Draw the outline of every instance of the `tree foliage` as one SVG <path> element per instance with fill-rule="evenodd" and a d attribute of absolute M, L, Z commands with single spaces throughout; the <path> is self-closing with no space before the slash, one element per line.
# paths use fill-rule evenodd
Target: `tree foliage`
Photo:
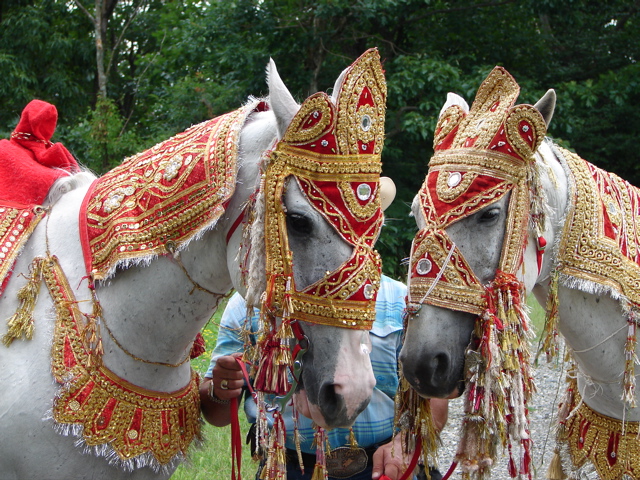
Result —
<path fill-rule="evenodd" d="M 384 170 L 398 185 L 398 199 L 387 212 L 387 225 L 378 246 L 385 260 L 385 271 L 403 277 L 400 260 L 407 255 L 413 231 L 408 206 L 426 173 L 436 119 L 448 91 L 455 91 L 471 101 L 480 82 L 495 65 L 505 65 L 522 87 L 521 102 L 533 103 L 549 88 L 557 89 L 558 103 L 549 134 L 585 158 L 640 185 L 633 134 L 640 130 L 639 87 L 640 3 L 627 0 L 600 2 L 579 0 L 103 0 L 107 21 L 102 24 L 107 98 L 101 101 L 96 58 L 96 23 L 86 15 L 96 3 L 83 0 L 1 0 L 0 5 L 0 136 L 7 136 L 15 125 L 21 110 L 31 98 L 41 98 L 56 104 L 61 115 L 56 140 L 65 142 L 84 165 L 102 173 L 126 156 L 203 120 L 238 107 L 250 96 L 267 95 L 264 70 L 269 57 L 273 57 L 285 82 L 300 101 L 314 91 L 331 89 L 339 72 L 368 47 L 378 47 L 384 60 L 389 92 Z"/>

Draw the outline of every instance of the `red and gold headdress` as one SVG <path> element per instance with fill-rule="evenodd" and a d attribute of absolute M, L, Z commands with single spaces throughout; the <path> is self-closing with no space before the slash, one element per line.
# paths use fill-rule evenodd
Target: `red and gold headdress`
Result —
<path fill-rule="evenodd" d="M 459 105 L 452 105 L 441 114 L 435 131 L 434 150 L 426 179 L 418 195 L 425 226 L 416 236 L 412 247 L 409 276 L 409 314 L 423 303 L 478 315 L 472 342 L 467 351 L 466 366 L 465 419 L 456 458 L 466 473 L 484 478 L 497 454 L 498 444 L 512 452 L 512 446 L 520 449 L 519 467 L 511 456 L 510 470 L 512 476 L 529 474 L 530 447 L 526 403 L 534 387 L 529 371 L 528 320 L 523 304 L 524 286 L 515 275 L 522 262 L 530 226 L 540 232 L 544 227 L 544 217 L 534 154 L 546 132 L 546 125 L 541 114 L 531 105 L 514 105 L 519 93 L 519 86 L 506 70 L 497 66 L 482 84 L 468 114 Z M 446 232 L 447 227 L 501 199 L 510 192 L 509 210 L 501 257 L 494 280 L 488 285 L 481 284 L 458 248 Z M 425 409 L 410 398 L 400 399 L 400 409 L 408 408 L 413 425 L 419 425 Z M 433 455 L 434 442 L 425 441 L 423 445 L 425 455 Z"/>
<path fill-rule="evenodd" d="M 251 227 L 251 260 L 249 266 L 248 303 L 255 302 L 256 293 L 264 287 L 260 303 L 261 311 L 261 328 L 254 354 L 245 354 L 255 365 L 254 387 L 259 393 L 259 438 L 269 456 L 263 478 L 285 478 L 283 427 L 279 413 L 274 413 L 274 427 L 269 434 L 266 425 L 264 393 L 284 396 L 296 387 L 290 384 L 293 361 L 298 353 L 291 354 L 290 339 L 301 337 L 298 321 L 362 330 L 371 329 L 375 316 L 375 302 L 380 283 L 381 259 L 373 247 L 383 223 L 380 178 L 386 104 L 386 84 L 377 50 L 371 49 L 366 52 L 343 73 L 341 86 L 333 98 L 324 93 L 314 94 L 303 103 L 281 139 L 267 157 Z M 353 247 L 352 255 L 338 268 L 309 286 L 298 287 L 295 280 L 293 255 L 289 245 L 283 196 L 287 182 L 295 181 L 309 202 L 346 243 Z M 255 254 L 265 248 L 265 284 L 258 280 L 261 266 Z M 302 350 L 299 344 L 293 352 Z"/>
<path fill-rule="evenodd" d="M 425 302 L 446 308 L 480 314 L 486 309 L 485 290 L 468 266 L 462 255 L 446 234 L 447 227 L 511 193 L 508 222 L 499 270 L 513 275 L 520 265 L 529 225 L 530 213 L 535 213 L 535 221 L 540 221 L 541 211 L 530 212 L 530 187 L 535 175 L 534 154 L 546 132 L 546 125 L 540 113 L 530 105 L 514 105 L 520 88 L 506 70 L 496 67 L 480 87 L 471 109 L 467 114 L 457 105 L 450 106 L 439 118 L 434 140 L 435 153 L 430 162 L 428 174 L 419 193 L 419 197 L 426 226 L 416 237 L 411 254 L 411 300 L 420 300 L 430 290 Z M 451 250 L 450 260 L 445 266 L 444 261 Z"/>
<path fill-rule="evenodd" d="M 345 73 L 336 103 L 325 93 L 314 94 L 303 103 L 281 140 L 270 154 L 261 186 L 261 193 L 264 197 L 264 239 L 266 250 L 266 288 L 261 307 L 264 323 L 256 387 L 265 392 L 284 394 L 289 388 L 286 379 L 287 361 L 275 361 L 272 346 L 278 351 L 288 349 L 289 323 L 294 320 L 358 329 L 370 329 L 375 318 L 375 302 L 381 276 L 381 261 L 373 246 L 379 234 L 383 219 L 380 198 L 381 153 L 384 139 L 386 85 L 377 50 L 373 49 L 364 53 Z M 282 201 L 286 179 L 292 176 L 310 203 L 335 229 L 343 240 L 353 246 L 353 255 L 336 270 L 328 273 L 323 279 L 303 289 L 297 289 L 293 272 L 293 261 L 287 238 L 285 209 Z M 276 318 L 283 318 L 282 326 L 276 330 Z M 285 355 L 275 355 L 282 359 Z"/>

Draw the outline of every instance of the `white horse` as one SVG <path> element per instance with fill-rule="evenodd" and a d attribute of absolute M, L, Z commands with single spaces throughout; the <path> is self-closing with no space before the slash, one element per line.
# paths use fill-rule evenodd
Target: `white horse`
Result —
<path fill-rule="evenodd" d="M 448 190 L 473 188 L 475 179 L 463 186 L 466 176 L 486 173 L 473 162 L 465 164 L 453 155 L 431 165 L 427 178 L 438 170 L 445 183 L 437 188 L 443 202 L 456 202 L 456 194 L 473 206 L 446 225 L 446 236 L 453 242 L 440 250 L 413 248 L 408 282 L 413 283 L 405 341 L 400 357 L 403 375 L 421 397 L 450 398 L 465 394 L 465 421 L 486 420 L 503 406 L 498 401 L 481 415 L 478 411 L 479 398 L 491 388 L 488 379 L 480 390 L 478 376 L 499 365 L 493 381 L 502 386 L 495 389 L 508 397 L 506 419 L 512 440 L 528 443 L 527 419 L 521 422 L 516 433 L 518 409 L 516 391 L 525 396 L 532 393 L 525 368 L 505 366 L 504 358 L 517 350 L 500 345 L 500 328 L 482 331 L 490 307 L 482 306 L 481 296 L 496 290 L 497 270 L 510 266 L 523 293 L 533 292 L 541 305 L 557 310 L 558 325 L 576 365 L 577 388 L 571 383 L 559 417 L 562 463 L 575 479 L 594 471 L 601 478 L 640 478 L 635 459 L 638 454 L 637 434 L 640 411 L 635 402 L 633 365 L 637 349 L 635 339 L 635 282 L 638 277 L 636 220 L 638 213 L 634 186 L 595 168 L 545 138 L 536 150 L 524 203 L 515 200 L 517 187 L 500 196 L 478 187 L 485 197 L 456 192 L 444 200 Z M 492 148 L 514 148 L 512 130 L 504 137 L 505 123 L 491 122 L 492 106 L 510 106 L 503 93 L 510 88 L 492 81 L 506 72 L 497 68 L 479 90 L 471 111 L 463 98 L 450 93 L 441 113 L 441 121 L 454 111 L 468 118 L 457 124 L 461 130 L 478 121 L 476 133 L 485 127 L 494 138 L 481 150 L 490 159 Z M 462 438 L 456 458 L 465 472 L 485 479 L 495 455 L 479 445 L 468 446 L 469 438 Z M 425 194 L 435 196 L 435 187 L 428 191 L 427 181 L 412 205 L 420 236 L 434 228 L 428 207 L 424 203 Z M 520 133 L 543 130 L 552 117 L 556 95 L 551 89 L 535 106 L 545 122 L 535 128 L 518 116 Z M 522 334 L 525 315 L 518 326 L 503 324 L 505 331 Z M 530 475 L 531 470 L 516 463 L 511 475 Z M 478 354 L 478 345 L 491 345 L 491 358 Z M 525 345 L 518 348 L 518 362 L 528 363 Z M 477 280 L 468 283 L 454 272 L 470 272 Z M 498 345 L 481 336 L 490 330 L 498 339 Z M 553 323 L 547 326 L 549 341 L 557 331 Z M 490 169 L 502 162 L 508 155 L 486 164 Z M 526 219 L 512 212 L 517 208 L 524 208 Z M 554 342 L 546 341 L 547 352 L 553 354 Z M 463 289 L 479 287 L 476 297 Z M 470 152 L 469 142 L 455 152 Z M 509 384 L 512 371 L 521 377 Z M 589 190 L 594 178 L 598 178 L 596 190 Z M 443 135 L 451 131 L 442 121 Z M 534 196 L 545 204 L 536 206 Z M 540 215 L 546 215 L 546 222 L 539 222 Z M 493 442 L 500 444 L 496 430 Z M 526 410 L 526 401 L 521 401 L 520 408 Z M 486 176 L 499 177 L 495 170 Z M 518 221 L 525 231 L 518 231 Z M 445 293 L 436 294 L 441 286 Z"/>
<path fill-rule="evenodd" d="M 35 257 L 56 258 L 75 302 L 63 299 L 54 305 L 46 287 L 56 295 L 63 290 L 43 286 L 33 311 L 35 332 L 31 340 L 17 339 L 7 347 L 0 345 L 0 477 L 4 479 L 130 479 L 169 478 L 182 459 L 184 450 L 159 462 L 148 453 L 121 459 L 109 443 L 91 444 L 82 437 L 82 426 L 58 426 L 66 435 L 58 433 L 50 416 L 54 398 L 66 393 L 52 375 L 52 342 L 54 326 L 61 309 L 90 319 L 96 304 L 102 308 L 100 330 L 103 349 L 102 364 L 142 403 L 145 395 L 159 397 L 185 391 L 194 380 L 188 360 L 194 339 L 232 287 L 245 294 L 240 263 L 248 251 L 239 222 L 246 223 L 245 208 L 261 179 L 261 158 L 283 135 L 300 107 L 285 87 L 272 61 L 268 67 L 269 94 L 268 108 L 255 108 L 258 102 L 246 107 L 246 118 L 239 134 L 237 179 L 219 221 L 202 230 L 184 246 L 140 264 L 133 261 L 122 263 L 95 285 L 95 299 L 89 288 L 78 225 L 81 205 L 95 177 L 87 172 L 57 180 L 44 205 L 48 212 L 30 236 L 16 262 L 10 282 L 1 297 L 0 318 L 7 319 L 21 307 L 16 293 L 27 283 Z M 317 424 L 326 426 L 349 425 L 367 403 L 375 383 L 368 356 L 361 345 L 362 331 L 303 323 L 304 334 L 309 337 L 309 353 L 305 358 L 302 381 Z M 297 288 L 305 288 L 341 266 L 351 255 L 353 249 L 311 204 L 296 182 L 289 177 L 282 201 L 286 210 L 290 247 L 295 260 L 294 277 Z M 175 418 L 155 417 L 156 425 L 138 425 L 134 411 L 125 442 L 134 442 L 148 429 L 157 428 L 163 435 L 181 435 L 187 448 L 199 419 L 198 403 L 187 403 Z M 67 356 L 73 353 L 73 337 L 69 344 L 57 345 L 61 363 L 76 362 Z M 337 99 L 345 80 L 346 69 L 335 84 L 333 102 Z M 85 400 L 80 396 L 68 402 L 70 415 Z M 117 408 L 104 403 L 107 414 L 119 419 Z M 184 411 L 196 409 L 198 419 L 182 418 Z M 95 421 L 98 429 L 106 421 L 102 415 Z M 45 282 L 51 282 L 51 270 L 43 275 Z M 353 118 L 355 128 L 360 127 L 360 119 Z M 126 201 L 113 197 L 108 201 Z"/>

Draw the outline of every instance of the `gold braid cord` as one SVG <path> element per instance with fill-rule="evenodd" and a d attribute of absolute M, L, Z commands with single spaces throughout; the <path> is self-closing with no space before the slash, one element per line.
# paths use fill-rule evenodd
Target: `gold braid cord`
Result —
<path fill-rule="evenodd" d="M 79 310 L 75 299 L 55 256 L 50 256 L 42 260 L 44 279 L 55 305 L 57 318 L 52 349 L 52 369 L 55 379 L 63 385 L 54 401 L 53 416 L 62 432 L 79 436 L 88 447 L 94 447 L 95 452 L 108 458 L 110 462 L 130 467 L 149 466 L 157 470 L 175 460 L 183 460 L 193 439 L 200 439 L 200 409 L 197 374 L 192 371 L 191 380 L 184 389 L 171 393 L 150 391 L 128 383 L 97 362 L 92 362 L 85 333 L 84 316 Z"/>

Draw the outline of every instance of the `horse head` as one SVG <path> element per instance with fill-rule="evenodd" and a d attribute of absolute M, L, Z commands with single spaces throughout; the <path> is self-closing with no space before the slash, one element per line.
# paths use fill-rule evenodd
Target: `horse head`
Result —
<path fill-rule="evenodd" d="M 24 456 L 26 437 L 15 442 L 1 456 L 2 469 L 19 478 L 71 478 L 81 470 L 94 478 L 168 478 L 200 432 L 198 377 L 189 366 L 195 338 L 232 286 L 246 295 L 248 305 L 261 308 L 263 328 L 258 345 L 256 386 L 283 397 L 297 390 L 299 410 L 326 427 L 349 425 L 368 401 L 375 383 L 367 351 L 367 331 L 373 321 L 381 264 L 373 247 L 382 224 L 380 157 L 383 142 L 386 88 L 377 51 L 368 51 L 339 77 L 332 97 L 317 93 L 298 106 L 280 79 L 272 62 L 269 67 L 270 97 L 266 100 L 252 100 L 240 109 L 201 123 L 130 158 L 98 179 L 87 173 L 52 178 L 33 205 L 1 204 L 0 213 L 15 220 L 15 232 L 27 232 L 10 252 L 14 271 L 3 269 L 2 318 L 31 319 L 1 332 L 6 348 L 0 348 L 0 362 L 17 366 L 2 372 L 0 382 L 25 401 L 16 406 L 11 397 L 0 398 L 0 410 L 14 413 L 2 416 L 2 429 L 39 432 L 41 463 Z M 73 438 L 62 437 L 41 420 L 49 408 L 57 429 Z M 26 284 L 32 300 L 23 306 L 18 299 Z M 22 133 L 12 141 L 43 143 Z M 51 294 L 38 300 L 40 282 Z M 82 455 L 76 441 L 96 455 Z M 287 382 L 291 366 L 295 373 L 292 389 Z M 82 390 L 82 403 L 70 397 Z M 301 375 L 294 365 L 304 364 Z M 119 401 L 128 407 L 113 407 Z M 3 234 L 14 235 L 13 227 Z"/>
<path fill-rule="evenodd" d="M 465 353 L 471 341 L 478 316 L 482 314 L 487 289 L 495 281 L 497 272 L 514 263 L 520 268 L 520 278 L 529 292 L 539 275 L 538 255 L 539 237 L 544 235 L 547 243 L 551 241 L 551 228 L 542 231 L 528 228 L 535 223 L 528 220 L 531 214 L 528 192 L 518 191 L 522 199 L 512 198 L 517 181 L 531 179 L 528 169 L 535 169 L 535 165 L 522 164 L 507 141 L 504 126 L 497 128 L 491 111 L 480 114 L 470 109 L 463 98 L 450 93 L 440 115 L 434 143 L 436 152 L 421 191 L 414 199 L 411 209 L 419 231 L 414 240 L 410 263 L 409 283 L 412 287 L 406 337 L 401 356 L 403 372 L 415 390 L 423 396 L 443 398 L 461 395 L 464 388 Z M 555 93 L 550 89 L 532 109 L 539 133 L 550 122 L 555 104 Z M 497 72 L 509 74 L 497 68 L 493 75 L 484 82 L 477 96 L 496 105 L 501 99 L 500 85 L 489 93 L 487 84 L 495 80 Z M 451 148 L 452 138 L 464 127 L 459 125 L 463 118 L 474 143 L 456 138 L 459 148 Z M 509 163 L 521 163 L 519 177 L 504 178 L 511 174 L 499 159 L 501 149 Z M 524 207 L 528 213 L 517 212 L 519 231 L 514 228 L 515 209 Z M 488 144 L 478 149 L 480 134 L 485 137 Z M 525 126 L 526 133 L 533 131 L 533 127 Z M 486 170 L 496 171 L 493 178 Z M 484 159 L 475 161 L 474 154 Z M 505 246 L 505 238 L 511 238 L 510 242 Z M 494 122 L 494 129 L 485 125 Z M 473 123 L 475 130 L 467 126 Z M 486 160 L 487 168 L 481 163 Z"/>
<path fill-rule="evenodd" d="M 249 223 L 250 249 L 244 284 L 248 304 L 261 308 L 263 324 L 255 360 L 258 364 L 256 384 L 259 390 L 285 397 L 291 388 L 297 390 L 294 400 L 298 410 L 323 427 L 349 426 L 367 405 L 375 383 L 368 353 L 368 333 L 375 316 L 375 299 L 379 283 L 381 261 L 373 248 L 382 224 L 381 200 L 385 193 L 380 185 L 380 154 L 383 142 L 386 89 L 377 51 L 371 49 L 341 74 L 335 84 L 332 96 L 322 93 L 313 94 L 299 106 L 285 87 L 272 61 L 268 70 L 270 90 L 269 105 L 276 119 L 278 142 L 266 157 L 254 209 L 254 221 Z M 306 352 L 286 362 L 273 361 L 281 352 L 279 344 L 304 343 Z M 293 386 L 289 385 L 284 363 L 292 364 L 304 365 Z"/>
<path fill-rule="evenodd" d="M 408 282 L 409 290 L 407 327 L 400 357 L 404 377 L 417 394 L 423 397 L 451 398 L 465 393 L 465 414 L 462 437 L 456 457 L 466 472 L 480 472 L 491 465 L 498 445 L 519 444 L 522 452 L 530 452 L 526 403 L 534 388 L 530 373 L 528 342 L 530 332 L 526 310 L 526 294 L 534 285 L 542 267 L 542 252 L 547 242 L 553 242 L 547 223 L 540 169 L 535 154 L 544 137 L 555 99 L 552 90 L 535 106 L 514 104 L 520 89 L 505 69 L 496 67 L 482 84 L 470 109 L 461 97 L 451 94 L 440 115 L 434 138 L 434 152 L 425 181 L 411 207 L 419 229 L 412 243 Z M 529 471 L 525 461 L 522 472 Z"/>

